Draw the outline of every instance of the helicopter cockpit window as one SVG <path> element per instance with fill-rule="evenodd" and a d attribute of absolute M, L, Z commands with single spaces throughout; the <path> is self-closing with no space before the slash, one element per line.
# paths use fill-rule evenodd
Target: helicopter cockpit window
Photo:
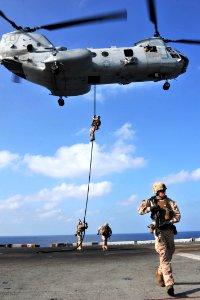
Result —
<path fill-rule="evenodd" d="M 110 54 L 106 51 L 103 51 L 102 54 L 103 57 L 106 57 Z"/>
<path fill-rule="evenodd" d="M 92 57 L 96 57 L 98 55 L 94 52 L 92 52 Z"/>
<path fill-rule="evenodd" d="M 124 49 L 124 53 L 126 57 L 132 57 L 133 55 L 133 50 L 131 49 Z"/>
<path fill-rule="evenodd" d="M 172 58 L 180 58 L 179 54 L 170 47 L 166 47 L 166 48 L 168 52 Z"/>

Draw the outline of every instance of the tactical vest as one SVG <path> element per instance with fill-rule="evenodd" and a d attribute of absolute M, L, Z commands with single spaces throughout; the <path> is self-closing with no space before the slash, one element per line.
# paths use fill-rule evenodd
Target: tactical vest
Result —
<path fill-rule="evenodd" d="M 155 197 L 150 198 L 153 200 L 153 204 L 156 204 L 161 208 L 160 213 L 160 217 L 159 217 L 161 221 L 169 221 L 173 216 L 173 212 L 169 203 L 169 200 L 171 199 L 167 198 L 162 199 L 158 199 Z"/>
<path fill-rule="evenodd" d="M 76 232 L 77 234 L 81 234 L 84 230 L 85 228 L 84 224 L 79 224 L 77 227 L 77 231 Z"/>
<path fill-rule="evenodd" d="M 107 237 L 110 237 L 111 235 L 111 230 L 109 226 L 103 226 L 103 228 L 101 230 L 101 234 Z"/>

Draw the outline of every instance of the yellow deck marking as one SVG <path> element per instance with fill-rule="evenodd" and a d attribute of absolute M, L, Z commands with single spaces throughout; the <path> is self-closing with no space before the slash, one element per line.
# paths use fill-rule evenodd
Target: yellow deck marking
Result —
<path fill-rule="evenodd" d="M 186 247 L 182 247 L 180 248 L 176 248 L 177 251 L 200 251 L 200 248 L 195 248 L 197 247 L 191 248 L 193 247 L 190 248 Z"/>

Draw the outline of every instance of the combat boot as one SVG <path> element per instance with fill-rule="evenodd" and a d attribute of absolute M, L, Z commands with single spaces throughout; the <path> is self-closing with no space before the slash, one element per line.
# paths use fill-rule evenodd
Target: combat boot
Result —
<path fill-rule="evenodd" d="M 163 275 L 158 273 L 158 269 L 155 274 L 158 284 L 160 287 L 164 287 L 165 285 L 163 277 Z"/>
<path fill-rule="evenodd" d="M 165 288 L 167 288 L 167 292 L 169 296 L 174 296 L 174 290 L 173 285 L 170 285 Z"/>
<path fill-rule="evenodd" d="M 95 136 L 93 136 L 95 135 L 91 136 L 90 141 L 92 141 L 90 142 L 95 141 Z"/>

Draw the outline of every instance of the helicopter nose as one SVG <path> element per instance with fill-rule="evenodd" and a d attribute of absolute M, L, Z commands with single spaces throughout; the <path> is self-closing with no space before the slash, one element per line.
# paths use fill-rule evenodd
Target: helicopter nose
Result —
<path fill-rule="evenodd" d="M 189 63 L 189 59 L 185 56 L 182 54 L 180 54 L 183 64 L 182 73 L 185 73 L 187 69 Z"/>

